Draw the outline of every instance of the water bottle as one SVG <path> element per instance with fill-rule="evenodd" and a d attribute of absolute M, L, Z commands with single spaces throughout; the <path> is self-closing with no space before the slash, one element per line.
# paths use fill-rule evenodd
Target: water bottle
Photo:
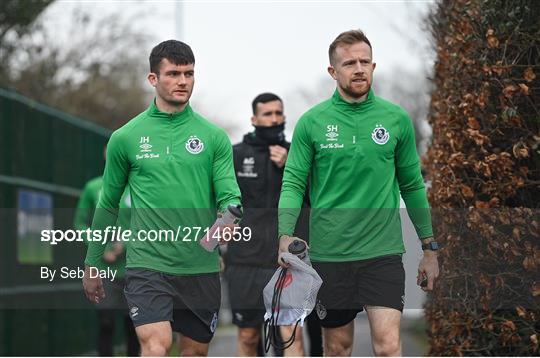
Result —
<path fill-rule="evenodd" d="M 229 205 L 226 210 L 221 217 L 218 217 L 216 221 L 208 231 L 206 235 L 199 241 L 200 245 L 206 250 L 210 252 L 216 248 L 218 244 L 218 236 L 222 236 L 224 234 L 222 232 L 216 233 L 217 230 L 222 230 L 221 226 L 228 225 L 237 224 L 241 220 L 242 214 L 241 205 Z M 233 233 L 231 229 L 230 235 L 232 236 Z"/>
<path fill-rule="evenodd" d="M 305 263 L 309 265 L 310 265 L 310 261 L 307 252 L 307 248 L 306 244 L 302 241 L 298 240 L 294 240 L 288 247 L 288 251 L 292 254 L 296 256 L 300 259 Z"/>

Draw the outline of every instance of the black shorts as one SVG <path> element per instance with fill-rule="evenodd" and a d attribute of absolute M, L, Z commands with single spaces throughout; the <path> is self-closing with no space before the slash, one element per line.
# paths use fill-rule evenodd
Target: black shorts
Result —
<path fill-rule="evenodd" d="M 228 288 L 228 293 L 232 314 L 234 324 L 240 328 L 255 327 L 259 327 L 264 321 L 265 308 L 263 298 L 263 289 L 270 280 L 276 269 L 270 268 L 263 268 L 251 266 L 232 265 L 228 265 L 225 272 L 225 276 Z"/>
<path fill-rule="evenodd" d="M 324 281 L 318 293 L 317 302 L 315 309 L 323 327 L 331 328 L 345 325 L 354 319 L 358 313 L 362 311 L 365 306 L 381 306 L 403 311 L 404 302 L 405 276 L 401 255 L 390 255 L 365 260 L 346 262 L 313 262 L 313 267 Z"/>
<path fill-rule="evenodd" d="M 212 338 L 216 329 L 221 298 L 221 287 L 218 273 L 214 273 L 191 275 L 174 275 L 143 269 L 126 269 L 126 285 L 124 291 L 128 304 L 131 319 L 136 327 L 146 324 L 170 320 L 173 330 L 201 343 L 208 343 Z"/>

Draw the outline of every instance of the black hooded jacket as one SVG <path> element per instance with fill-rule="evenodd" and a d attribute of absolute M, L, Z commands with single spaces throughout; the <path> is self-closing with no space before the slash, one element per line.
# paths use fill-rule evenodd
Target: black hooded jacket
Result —
<path fill-rule="evenodd" d="M 276 164 L 270 160 L 269 144 L 261 139 L 257 138 L 254 132 L 245 135 L 243 141 L 233 146 L 234 167 L 238 184 L 242 194 L 243 218 L 240 224 L 241 228 L 251 228 L 251 239 L 247 241 L 229 242 L 225 259 L 226 265 L 244 265 L 271 268 L 277 267 L 278 236 L 278 227 L 277 210 L 281 189 L 284 168 L 278 168 Z M 306 213 L 302 213 L 298 222 L 295 235 L 307 241 L 308 233 Z M 275 144 L 289 150 L 291 144 L 284 140 Z"/>

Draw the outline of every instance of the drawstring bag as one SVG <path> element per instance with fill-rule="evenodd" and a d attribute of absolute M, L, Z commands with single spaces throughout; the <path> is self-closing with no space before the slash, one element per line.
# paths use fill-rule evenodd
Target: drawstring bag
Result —
<path fill-rule="evenodd" d="M 303 326 L 304 320 L 311 312 L 315 306 L 318 291 L 322 283 L 322 279 L 312 267 L 307 256 L 302 260 L 295 255 L 290 253 L 282 253 L 279 258 L 290 264 L 289 268 L 278 268 L 264 289 L 263 293 L 266 312 L 264 318 L 265 349 L 267 353 L 271 345 L 279 349 L 286 349 L 294 343 L 296 328 L 298 325 Z M 278 330 L 280 326 L 291 326 L 295 326 L 292 336 L 286 340 L 281 340 Z"/>

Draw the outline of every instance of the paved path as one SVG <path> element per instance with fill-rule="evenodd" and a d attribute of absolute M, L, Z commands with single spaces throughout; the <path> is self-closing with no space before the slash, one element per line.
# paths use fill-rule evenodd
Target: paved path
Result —
<path fill-rule="evenodd" d="M 404 269 L 406 274 L 405 287 L 405 312 L 402 321 L 402 347 L 404 356 L 422 356 L 426 354 L 425 343 L 413 336 L 410 328 L 422 313 L 421 309 L 425 298 L 425 294 L 416 284 L 416 279 L 418 264 L 422 256 L 421 247 L 413 226 L 404 208 L 400 212 L 402 223 L 402 228 L 403 236 L 406 252 L 403 256 Z M 211 356 L 234 356 L 236 349 L 235 343 L 236 335 L 236 328 L 230 324 L 224 327 L 219 327 L 217 332 L 211 343 L 209 354 Z M 355 323 L 355 339 L 353 349 L 353 356 L 373 356 L 370 339 L 369 326 L 365 312 L 357 316 Z M 220 312 L 220 322 L 231 322 L 230 311 L 224 307 L 229 307 L 227 300 L 226 285 L 222 283 L 223 292 L 222 297 L 224 300 L 223 308 Z"/>
<path fill-rule="evenodd" d="M 227 356 L 225 357 L 235 356 L 235 348 L 236 331 L 235 327 L 228 326 L 219 328 L 210 346 L 209 356 Z M 373 356 L 370 339 L 369 326 L 365 313 L 360 313 L 355 320 L 355 339 L 353 349 L 353 356 Z M 420 341 L 412 335 L 410 328 L 416 321 L 416 317 L 405 315 L 402 321 L 402 330 L 403 356 L 422 356 L 426 354 L 425 349 Z"/>

